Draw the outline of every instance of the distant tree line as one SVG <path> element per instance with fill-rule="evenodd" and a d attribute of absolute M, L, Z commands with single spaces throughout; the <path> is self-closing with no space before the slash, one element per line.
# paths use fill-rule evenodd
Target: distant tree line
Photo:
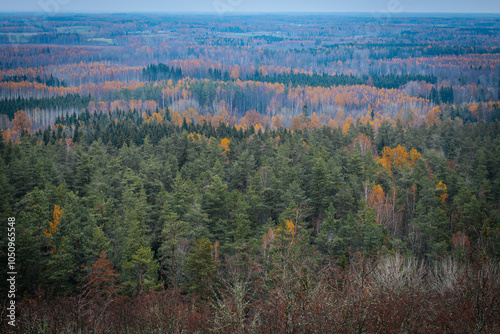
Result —
<path fill-rule="evenodd" d="M 13 76 L 2 77 L 1 81 L 4 82 L 10 82 L 8 81 L 17 82 L 26 81 L 42 83 L 46 84 L 47 86 L 56 87 L 66 87 L 66 83 L 65 82 L 53 77 L 52 73 L 48 78 L 44 77 L 37 76 L 33 79 L 28 78 L 26 75 L 20 75 L 22 76 L 17 75 Z"/>
<path fill-rule="evenodd" d="M 32 97 L 28 98 L 19 97 L 14 99 L 0 99 L 0 113 L 8 116 L 11 121 L 14 117 L 15 113 L 20 110 L 29 110 L 37 108 L 51 110 L 58 108 L 62 109 L 73 108 L 83 109 L 86 108 L 91 100 L 91 96 L 82 96 L 78 94 L 67 94 L 69 95 L 50 97 L 36 98 Z"/>

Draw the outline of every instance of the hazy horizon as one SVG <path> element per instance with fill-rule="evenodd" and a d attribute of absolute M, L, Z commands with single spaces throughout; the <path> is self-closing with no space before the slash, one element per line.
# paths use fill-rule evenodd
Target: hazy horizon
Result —
<path fill-rule="evenodd" d="M 249 14 L 272 13 L 368 13 L 376 12 L 395 14 L 405 13 L 452 14 L 500 14 L 500 2 L 494 2 L 490 0 L 480 0 L 473 2 L 463 0 L 459 1 L 444 0 L 439 2 L 428 0 L 415 1 L 411 0 L 355 0 L 349 3 L 336 1 L 314 0 L 306 2 L 295 0 L 288 1 L 280 0 L 271 1 L 261 0 L 192 0 L 184 3 L 171 1 L 145 0 L 140 2 L 129 0 L 119 1 L 106 1 L 90 0 L 83 2 L 72 0 L 21 0 L 15 3 L 7 3 L 0 5 L 0 12 L 11 13 L 72 13 L 192 13 L 213 14 L 228 13 Z"/>
<path fill-rule="evenodd" d="M 336 11 L 325 12 L 309 11 L 253 11 L 241 11 L 239 12 L 225 12 L 224 15 L 231 15 L 235 16 L 242 15 L 269 15 L 273 14 L 288 15 L 334 15 L 347 16 L 351 15 L 356 16 L 371 16 L 378 11 Z M 162 15 L 166 14 L 195 15 L 217 15 L 217 12 L 203 11 L 184 11 L 180 10 L 176 11 L 96 11 L 89 11 L 59 11 L 55 14 L 59 15 L 63 14 L 67 15 L 106 14 L 114 15 L 127 14 L 145 14 Z M 490 13 L 486 12 L 398 12 L 390 14 L 394 16 L 435 16 L 439 15 L 452 16 L 456 15 L 459 16 L 500 16 L 500 12 L 494 12 Z M 44 12 L 38 11 L 19 11 L 21 10 L 4 11 L 0 10 L 0 14 L 18 14 L 22 15 L 31 14 L 41 14 Z"/>

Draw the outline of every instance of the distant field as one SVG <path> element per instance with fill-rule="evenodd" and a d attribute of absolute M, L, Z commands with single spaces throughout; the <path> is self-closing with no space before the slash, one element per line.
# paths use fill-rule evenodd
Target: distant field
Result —
<path fill-rule="evenodd" d="M 89 26 L 73 26 L 69 27 L 60 27 L 56 28 L 57 32 L 60 33 L 69 32 L 73 33 L 86 34 L 91 33 L 88 31 L 92 28 Z"/>
<path fill-rule="evenodd" d="M 113 39 L 109 38 L 90 38 L 88 39 L 87 40 L 87 41 L 102 42 L 104 42 L 109 44 L 113 44 Z"/>
<path fill-rule="evenodd" d="M 69 48 L 92 49 L 104 49 L 117 48 L 121 48 L 120 46 L 116 45 L 91 45 L 69 44 L 60 44 L 40 43 L 23 43 L 23 47 L 41 47 L 60 48 L 64 48 L 62 49 Z M 12 43 L 0 43 L 0 48 L 8 48 L 12 47 Z"/>
<path fill-rule="evenodd" d="M 280 34 L 273 33 L 271 32 L 262 31 L 258 31 L 256 32 L 236 33 L 226 33 L 225 35 L 227 36 L 239 38 L 250 37 L 265 36 L 280 37 L 284 37 Z"/>
<path fill-rule="evenodd" d="M 0 35 L 4 35 L 19 36 L 30 36 L 40 34 L 38 33 L 21 32 L 19 33 L 0 33 Z"/>
<path fill-rule="evenodd" d="M 19 33 L 0 33 L 0 35 L 6 35 L 11 43 L 20 43 L 29 41 L 29 37 L 32 36 L 40 34 L 38 33 L 26 33 L 23 32 Z"/>

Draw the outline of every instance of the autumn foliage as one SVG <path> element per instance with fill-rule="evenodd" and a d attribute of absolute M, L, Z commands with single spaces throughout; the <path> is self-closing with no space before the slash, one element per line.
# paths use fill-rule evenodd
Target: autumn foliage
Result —
<path fill-rule="evenodd" d="M 216 19 L 209 15 L 89 14 L 35 15 L 0 15 L 0 218 L 16 217 L 16 329 L 7 325 L 3 306 L 0 333 L 470 333 L 500 333 L 500 136 L 500 42 L 498 18 L 482 15 L 408 16 L 385 15 L 383 20 L 349 15 L 223 15 Z M 213 5 L 233 10 L 234 1 L 216 1 Z M 6 297 L 0 294 L 0 305 L 9 305 Z M 0 270 L 3 283 L 9 274 Z"/>

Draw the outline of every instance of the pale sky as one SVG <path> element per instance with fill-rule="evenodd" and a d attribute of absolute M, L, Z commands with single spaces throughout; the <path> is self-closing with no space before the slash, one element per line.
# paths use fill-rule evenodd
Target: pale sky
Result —
<path fill-rule="evenodd" d="M 23 11 L 47 13 L 78 12 L 195 12 L 218 13 L 245 12 L 375 12 L 387 12 L 391 13 L 406 12 L 441 12 L 464 13 L 500 13 L 500 1 L 496 0 L 367 0 L 13 0 L 0 0 L 0 12 Z"/>

